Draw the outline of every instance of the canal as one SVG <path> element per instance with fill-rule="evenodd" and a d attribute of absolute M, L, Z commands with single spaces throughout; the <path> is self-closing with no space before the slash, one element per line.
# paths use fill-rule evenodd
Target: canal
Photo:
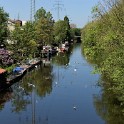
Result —
<path fill-rule="evenodd" d="M 0 94 L 0 123 L 5 124 L 104 124 L 105 120 L 100 116 L 100 107 L 96 101 L 97 98 L 101 98 L 102 88 L 98 85 L 100 78 L 101 78 L 99 74 L 93 74 L 93 66 L 87 62 L 82 54 L 80 44 L 78 44 L 73 47 L 69 53 L 63 53 L 52 58 L 51 62 L 44 66 L 38 66 L 32 71 L 27 73 L 21 81 L 16 83 L 10 88 L 7 91 Z"/>

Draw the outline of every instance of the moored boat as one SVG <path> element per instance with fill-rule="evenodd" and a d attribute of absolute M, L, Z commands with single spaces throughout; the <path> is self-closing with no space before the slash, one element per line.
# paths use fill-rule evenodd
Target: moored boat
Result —
<path fill-rule="evenodd" d="M 11 74 L 7 76 L 7 71 L 3 69 L 0 69 L 0 91 L 2 91 L 8 88 L 15 83 L 22 79 L 25 74 L 29 71 L 33 69 L 36 65 L 40 64 L 42 62 L 40 60 L 36 60 L 36 59 L 29 64 L 31 65 L 27 65 L 25 64 L 26 65 L 21 65 L 14 68 Z"/>

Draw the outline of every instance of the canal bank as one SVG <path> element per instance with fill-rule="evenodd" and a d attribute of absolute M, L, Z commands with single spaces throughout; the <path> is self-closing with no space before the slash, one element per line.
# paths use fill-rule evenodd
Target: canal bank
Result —
<path fill-rule="evenodd" d="M 99 80 L 100 76 L 99 74 L 92 74 L 93 68 L 84 58 L 81 53 L 81 49 L 80 44 L 77 44 L 69 54 L 61 54 L 61 57 L 55 56 L 55 58 L 52 58 L 51 64 L 44 67 L 40 66 L 32 71 L 27 75 L 19 82 L 14 84 L 8 92 L 1 94 L 1 109 L 0 114 L 1 118 L 1 122 L 5 124 L 11 123 L 22 124 L 39 124 L 43 123 L 54 124 L 93 124 L 91 123 L 98 124 L 104 124 L 105 122 L 97 113 L 96 109 L 94 105 L 94 96 L 101 95 L 101 88 L 97 85 Z M 59 60 L 64 60 L 62 61 Z"/>

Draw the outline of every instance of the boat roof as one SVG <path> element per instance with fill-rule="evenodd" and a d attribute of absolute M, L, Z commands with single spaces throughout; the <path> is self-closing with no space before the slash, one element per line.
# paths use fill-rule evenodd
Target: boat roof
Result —
<path fill-rule="evenodd" d="M 7 72 L 6 71 L 5 69 L 1 69 L 0 67 L 0 74 Z"/>

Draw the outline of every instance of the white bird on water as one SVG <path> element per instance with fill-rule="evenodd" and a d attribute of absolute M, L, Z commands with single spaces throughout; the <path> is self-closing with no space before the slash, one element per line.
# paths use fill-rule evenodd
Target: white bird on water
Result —
<path fill-rule="evenodd" d="M 76 67 L 74 70 L 75 71 L 77 71 Z"/>
<path fill-rule="evenodd" d="M 72 107 L 74 108 L 72 109 L 77 110 L 77 107 L 75 106 Z"/>

